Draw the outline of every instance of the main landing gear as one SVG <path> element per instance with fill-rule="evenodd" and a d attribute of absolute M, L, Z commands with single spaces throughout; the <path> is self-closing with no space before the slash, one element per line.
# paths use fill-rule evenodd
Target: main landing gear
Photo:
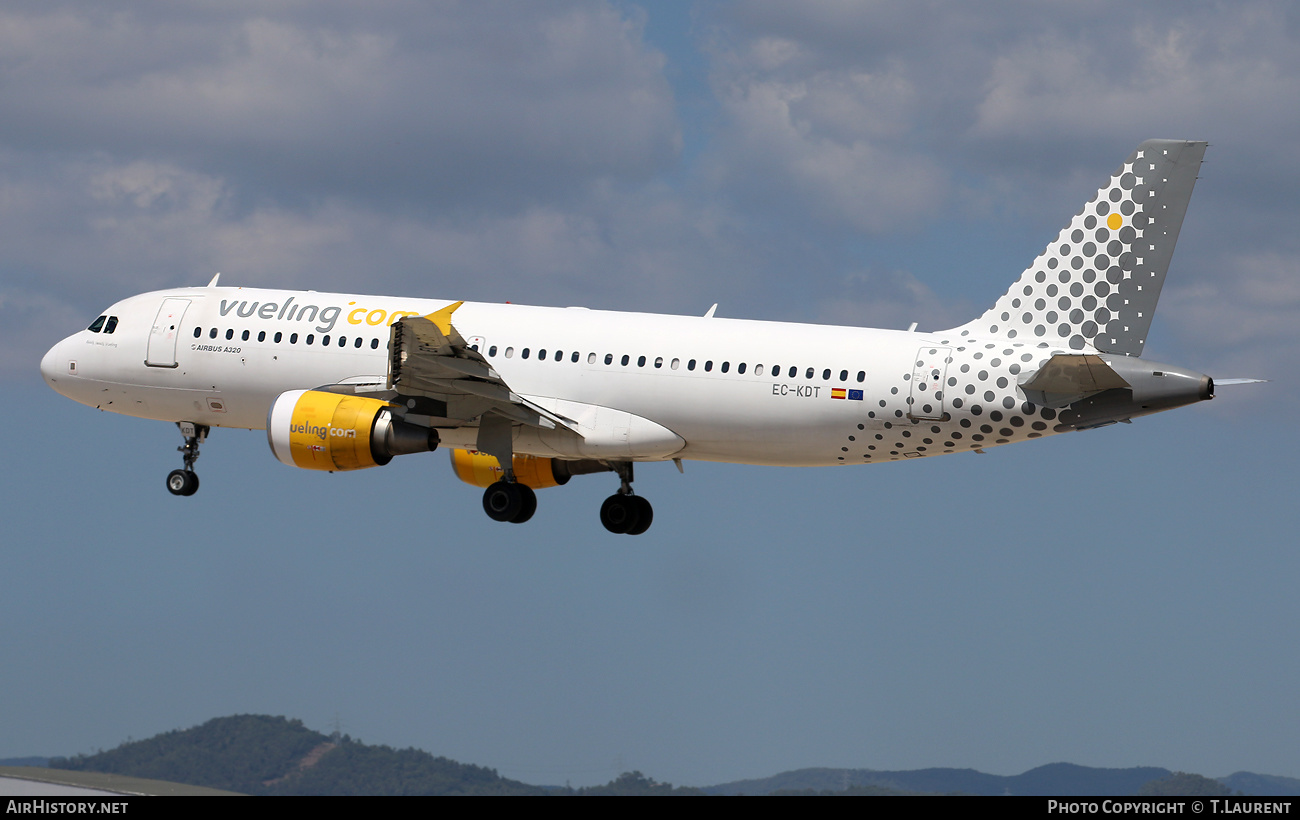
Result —
<path fill-rule="evenodd" d="M 620 476 L 621 488 L 605 500 L 600 509 L 600 519 L 603 526 L 611 533 L 637 535 L 647 532 L 653 520 L 653 508 L 646 499 L 632 494 L 631 484 L 633 475 L 632 462 L 611 462 L 608 466 Z M 524 523 L 534 515 L 537 507 L 536 495 L 531 488 L 513 479 L 512 475 L 488 486 L 483 495 L 483 507 L 486 514 L 496 522 Z"/>
<path fill-rule="evenodd" d="M 631 462 L 618 462 L 611 465 L 620 478 L 621 485 L 618 491 L 606 499 L 600 508 L 600 519 L 603 526 L 612 533 L 619 534 L 639 535 L 648 530 L 653 520 L 653 508 L 645 498 L 632 494 L 633 467 Z"/>
<path fill-rule="evenodd" d="M 177 426 L 185 439 L 184 445 L 176 449 L 183 454 L 184 469 L 173 470 L 167 477 L 167 488 L 171 494 L 179 496 L 191 496 L 198 490 L 199 480 L 193 469 L 194 462 L 199 458 L 199 446 L 206 438 L 210 430 L 208 426 L 195 424 L 190 422 L 178 422 Z"/>
<path fill-rule="evenodd" d="M 529 520 L 535 512 L 537 507 L 536 495 L 532 489 L 516 481 L 501 480 L 494 483 L 486 489 L 483 498 L 483 506 L 487 515 L 494 520 L 502 522 L 523 523 Z"/>

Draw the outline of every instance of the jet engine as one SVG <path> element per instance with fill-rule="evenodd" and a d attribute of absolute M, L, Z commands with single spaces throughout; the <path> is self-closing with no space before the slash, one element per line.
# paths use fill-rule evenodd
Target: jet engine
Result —
<path fill-rule="evenodd" d="M 273 453 L 283 463 L 305 469 L 336 471 L 354 470 L 387 464 L 393 456 L 435 450 L 440 439 L 435 429 L 412 424 L 393 415 L 390 404 L 377 399 L 316 390 L 293 390 L 281 394 L 272 404 L 268 414 L 267 429 L 268 440 Z"/>
<path fill-rule="evenodd" d="M 611 471 L 610 467 L 596 460 L 563 460 L 517 454 L 513 458 L 513 465 L 516 481 L 534 490 L 557 486 L 566 484 L 573 475 Z M 461 481 L 479 487 L 486 488 L 502 479 L 502 471 L 497 458 L 481 452 L 453 448 L 450 452 L 453 470 Z"/>

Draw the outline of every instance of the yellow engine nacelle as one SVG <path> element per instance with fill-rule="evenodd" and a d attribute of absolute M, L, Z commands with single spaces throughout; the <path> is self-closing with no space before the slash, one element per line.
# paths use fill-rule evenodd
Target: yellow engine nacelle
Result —
<path fill-rule="evenodd" d="M 267 433 L 272 451 L 282 463 L 305 469 L 336 471 L 354 470 L 387 464 L 396 455 L 434 450 L 439 442 L 436 430 L 411 424 L 394 417 L 388 403 L 380 400 L 352 395 L 313 390 L 293 390 L 280 395 L 272 404 L 268 414 Z"/>
<path fill-rule="evenodd" d="M 513 455 L 513 466 L 516 480 L 534 490 L 562 485 L 568 482 L 571 476 L 564 463 L 552 459 L 525 455 Z M 468 484 L 485 488 L 502 479 L 502 470 L 496 457 L 481 452 L 453 449 L 450 453 L 452 466 L 458 478 Z"/>

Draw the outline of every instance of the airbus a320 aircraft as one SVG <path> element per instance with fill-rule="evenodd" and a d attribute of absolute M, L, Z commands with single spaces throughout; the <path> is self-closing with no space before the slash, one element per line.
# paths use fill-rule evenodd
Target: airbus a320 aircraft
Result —
<path fill-rule="evenodd" d="M 455 475 L 484 489 L 483 508 L 494 521 L 522 523 L 534 515 L 537 489 L 565 484 L 573 475 L 613 471 L 621 485 L 601 506 L 600 521 L 610 532 L 640 534 L 652 524 L 652 507 L 631 489 L 635 462 L 698 460 L 788 466 L 868 464 L 968 451 L 1096 427 L 1212 398 L 1215 382 L 1200 372 L 1139 359 L 1205 150 L 1205 142 L 1153 140 L 1142 143 L 997 302 L 979 318 L 954 329 L 924 332 L 767 322 L 694 317 L 217 286 L 153 292 L 125 299 L 47 352 L 40 367 L 55 391 L 94 408 L 177 423 L 184 437 L 183 466 L 166 477 L 170 492 L 187 497 L 199 488 L 193 465 L 211 427 L 266 429 L 271 450 L 282 463 L 304 469 L 346 471 L 384 465 L 396 456 L 449 447 Z"/>

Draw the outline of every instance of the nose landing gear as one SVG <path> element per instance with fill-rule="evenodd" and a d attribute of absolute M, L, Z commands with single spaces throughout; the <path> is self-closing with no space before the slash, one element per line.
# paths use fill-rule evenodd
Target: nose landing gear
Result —
<path fill-rule="evenodd" d="M 184 469 L 173 470 L 167 477 L 167 489 L 171 494 L 179 496 L 191 496 L 198 490 L 199 480 L 193 469 L 194 462 L 199 458 L 199 446 L 206 438 L 210 430 L 208 426 L 195 424 L 190 422 L 178 422 L 177 425 L 185 441 L 184 445 L 176 449 L 183 454 Z"/>

